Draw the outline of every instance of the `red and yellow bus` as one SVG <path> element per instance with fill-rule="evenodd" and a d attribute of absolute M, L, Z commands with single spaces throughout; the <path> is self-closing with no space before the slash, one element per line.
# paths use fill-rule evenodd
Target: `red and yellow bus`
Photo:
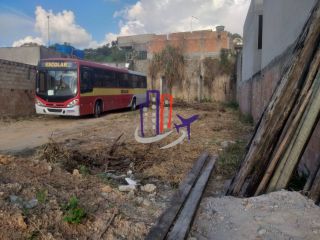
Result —
<path fill-rule="evenodd" d="M 36 92 L 35 101 L 36 113 L 41 114 L 45 114 L 69 116 L 77 116 L 93 114 L 98 117 L 105 111 L 130 107 L 134 110 L 139 105 L 146 101 L 147 80 L 145 75 L 140 73 L 124 69 L 109 66 L 102 64 L 75 59 L 62 59 L 45 59 L 40 61 L 38 65 L 36 83 Z"/>

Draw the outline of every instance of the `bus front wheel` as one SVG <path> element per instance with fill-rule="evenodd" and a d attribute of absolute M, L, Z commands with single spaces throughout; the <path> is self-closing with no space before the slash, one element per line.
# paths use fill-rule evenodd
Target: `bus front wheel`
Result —
<path fill-rule="evenodd" d="M 102 108 L 101 104 L 98 100 L 95 105 L 95 108 L 94 115 L 97 119 L 98 118 L 101 116 Z"/>

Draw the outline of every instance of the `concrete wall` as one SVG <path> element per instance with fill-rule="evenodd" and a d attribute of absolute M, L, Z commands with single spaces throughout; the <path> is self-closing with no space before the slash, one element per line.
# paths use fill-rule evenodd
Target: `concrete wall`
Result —
<path fill-rule="evenodd" d="M 40 47 L 36 46 L 32 46 L 28 47 L 27 46 L 25 47 L 10 47 L 0 48 L 0 59 L 6 59 L 4 60 L 19 62 L 36 66 L 40 58 Z"/>
<path fill-rule="evenodd" d="M 235 96 L 235 84 L 232 77 L 227 75 L 217 76 L 214 80 L 211 88 L 209 89 L 204 83 L 200 81 L 201 69 L 202 67 L 200 58 L 191 58 L 189 59 L 185 59 L 185 78 L 181 82 L 180 86 L 173 86 L 172 93 L 174 97 L 186 101 L 194 101 L 198 100 L 198 92 L 200 87 L 202 99 L 210 100 L 215 101 L 229 101 L 234 100 Z M 160 89 L 160 76 L 153 80 L 151 78 L 148 74 L 148 68 L 151 60 L 147 59 L 148 60 L 134 60 L 134 70 L 145 73 L 147 75 L 148 89 Z"/>
<path fill-rule="evenodd" d="M 242 75 L 242 80 L 247 80 L 253 76 L 257 72 L 261 69 L 261 50 L 258 49 L 258 29 L 259 17 L 262 13 L 262 8 L 263 4 L 262 0 L 252 0 L 249 8 L 244 27 L 243 40 Z"/>
<path fill-rule="evenodd" d="M 139 60 L 135 59 L 133 62 L 133 70 L 148 74 L 149 64 L 155 53 L 159 53 L 168 45 L 181 48 L 186 61 L 185 76 L 180 85 L 173 87 L 172 92 L 174 97 L 190 101 L 198 100 L 198 93 L 200 88 L 202 99 L 209 99 L 217 101 L 225 101 L 233 99 L 235 88 L 229 76 L 220 76 L 216 78 L 211 89 L 208 89 L 200 79 L 200 75 L 204 75 L 203 71 L 203 67 L 201 63 L 206 57 L 217 58 L 219 57 L 221 49 L 233 49 L 232 35 L 228 32 L 223 30 L 219 31 L 215 31 L 211 30 L 205 30 L 189 32 L 180 32 L 160 35 L 152 34 L 140 35 L 124 37 L 118 37 L 118 43 L 120 47 L 131 48 L 137 51 L 147 51 L 147 59 L 143 60 Z M 156 79 L 152 81 L 150 77 L 148 76 L 148 88 L 160 89 L 159 80 L 160 76 Z"/>
<path fill-rule="evenodd" d="M 0 117 L 7 116 L 22 116 L 29 115 L 34 113 L 34 94 L 36 70 L 35 66 L 14 62 L 0 59 L 0 104 Z"/>
<path fill-rule="evenodd" d="M 242 82 L 248 80 L 254 75 L 269 65 L 271 61 L 283 54 L 295 41 L 300 33 L 310 12 L 316 1 L 317 0 L 280 0 L 252 0 L 251 4 L 248 11 L 244 27 L 243 40 L 244 41 L 243 52 Z M 258 16 L 263 14 L 262 50 L 258 50 Z"/>
<path fill-rule="evenodd" d="M 290 46 L 295 42 L 301 31 L 304 25 L 306 20 L 310 14 L 311 9 L 315 4 L 317 0 L 280 0 L 265 0 L 263 3 L 263 45 L 261 67 L 263 68 L 267 66 L 272 60 L 281 54 Z"/>
<path fill-rule="evenodd" d="M 51 49 L 45 48 L 46 47 L 34 46 L 27 46 L 23 47 L 10 47 L 0 48 L 0 59 L 4 59 L 9 61 L 13 61 L 27 64 L 36 66 L 37 65 L 39 60 L 41 59 L 59 57 L 63 57 L 63 54 L 57 52 Z"/>
<path fill-rule="evenodd" d="M 238 68 L 237 86 L 238 90 L 237 95 L 241 111 L 252 115 L 255 121 L 258 120 L 269 100 L 276 86 L 280 79 L 281 74 L 286 65 L 287 61 L 291 55 L 292 48 L 306 21 L 316 1 L 312 0 L 301 1 L 299 0 L 283 0 L 279 1 L 275 0 L 252 0 L 245 23 L 244 30 L 244 43 L 241 60 L 241 72 Z M 258 15 L 263 14 L 262 50 L 258 50 Z"/>

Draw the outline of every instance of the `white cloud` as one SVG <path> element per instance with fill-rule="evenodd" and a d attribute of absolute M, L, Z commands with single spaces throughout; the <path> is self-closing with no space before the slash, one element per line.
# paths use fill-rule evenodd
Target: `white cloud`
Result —
<path fill-rule="evenodd" d="M 113 33 L 106 34 L 121 35 L 119 36 L 149 33 L 167 33 L 181 31 L 190 31 L 192 26 L 192 30 L 205 29 L 212 29 L 218 25 L 222 25 L 226 26 L 226 30 L 234 33 L 238 33 L 242 34 L 242 30 L 246 15 L 251 0 L 161 0 L 141 0 L 132 5 L 114 13 L 114 18 L 120 18 L 119 23 L 120 29 L 117 34 Z M 194 16 L 199 19 L 191 17 Z"/>
<path fill-rule="evenodd" d="M 26 43 L 37 43 L 39 45 L 44 45 L 43 41 L 40 37 L 36 37 L 28 36 L 20 40 L 16 41 L 13 42 L 12 46 L 14 47 L 18 47 Z"/>
<path fill-rule="evenodd" d="M 61 43 L 66 42 L 70 43 L 78 47 L 85 47 L 89 45 L 92 40 L 92 36 L 82 27 L 76 24 L 74 12 L 70 11 L 64 10 L 55 14 L 51 10 L 47 11 L 40 6 L 37 6 L 35 12 L 36 17 L 35 28 L 39 32 L 42 39 L 48 40 L 48 15 L 49 17 L 50 42 L 53 43 L 57 42 Z"/>
<path fill-rule="evenodd" d="M 16 41 L 14 41 L 13 46 L 17 46 L 31 40 L 35 42 L 44 44 L 48 42 L 48 15 L 49 17 L 49 29 L 50 43 L 62 43 L 66 42 L 70 43 L 74 46 L 81 48 L 88 47 L 96 47 L 100 45 L 97 42 L 93 40 L 91 35 L 82 27 L 77 24 L 74 13 L 72 11 L 64 10 L 62 12 L 54 13 L 50 10 L 46 10 L 40 6 L 37 6 L 35 10 L 35 20 L 33 23 L 33 27 L 38 36 L 36 37 L 28 36 Z"/>
<path fill-rule="evenodd" d="M 226 26 L 226 30 L 234 33 L 238 33 L 242 34 L 243 25 L 250 2 L 250 0 L 153 0 L 140 0 L 134 4 L 126 7 L 115 12 L 113 17 L 119 19 L 118 23 L 119 31 L 106 33 L 103 41 L 99 42 L 94 40 L 91 35 L 82 27 L 77 24 L 75 16 L 72 11 L 64 10 L 60 12 L 54 13 L 50 10 L 46 10 L 40 6 L 36 7 L 35 14 L 35 20 L 34 22 L 29 19 L 23 19 L 23 24 L 28 25 L 28 29 L 31 34 L 22 31 L 15 39 L 22 38 L 14 43 L 16 44 L 25 40 L 35 39 L 40 38 L 42 42 L 47 43 L 47 33 L 48 21 L 47 17 L 49 14 L 50 24 L 50 43 L 58 43 L 68 42 L 77 47 L 82 48 L 95 48 L 115 40 L 117 36 L 121 36 L 148 33 L 166 33 L 182 31 L 190 31 L 192 26 L 192 30 L 207 29 L 212 29 L 218 25 L 222 25 Z M 104 0 L 110 2 L 116 2 L 119 0 Z M 25 35 L 31 35 L 34 37 L 28 39 Z M 33 34 L 29 26 L 32 25 L 31 29 L 35 29 Z M 2 25 L 0 20 L 0 31 Z M 199 19 L 192 18 L 193 16 Z"/>

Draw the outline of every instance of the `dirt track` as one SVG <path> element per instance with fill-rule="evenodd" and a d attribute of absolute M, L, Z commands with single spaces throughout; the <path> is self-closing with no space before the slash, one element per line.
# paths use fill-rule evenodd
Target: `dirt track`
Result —
<path fill-rule="evenodd" d="M 36 117 L 20 121 L 0 122 L 0 152 L 5 153 L 14 153 L 23 151 L 28 149 L 32 149 L 46 143 L 51 136 L 60 140 L 80 135 L 84 130 L 89 131 L 94 131 L 98 128 L 103 129 L 108 128 L 108 132 L 107 137 L 112 138 L 114 132 L 109 130 L 114 128 L 113 121 L 122 115 L 131 114 L 136 114 L 123 111 L 119 113 L 112 112 L 104 115 L 98 119 L 88 116 L 89 117 L 73 118 L 68 118 L 45 116 Z"/>

